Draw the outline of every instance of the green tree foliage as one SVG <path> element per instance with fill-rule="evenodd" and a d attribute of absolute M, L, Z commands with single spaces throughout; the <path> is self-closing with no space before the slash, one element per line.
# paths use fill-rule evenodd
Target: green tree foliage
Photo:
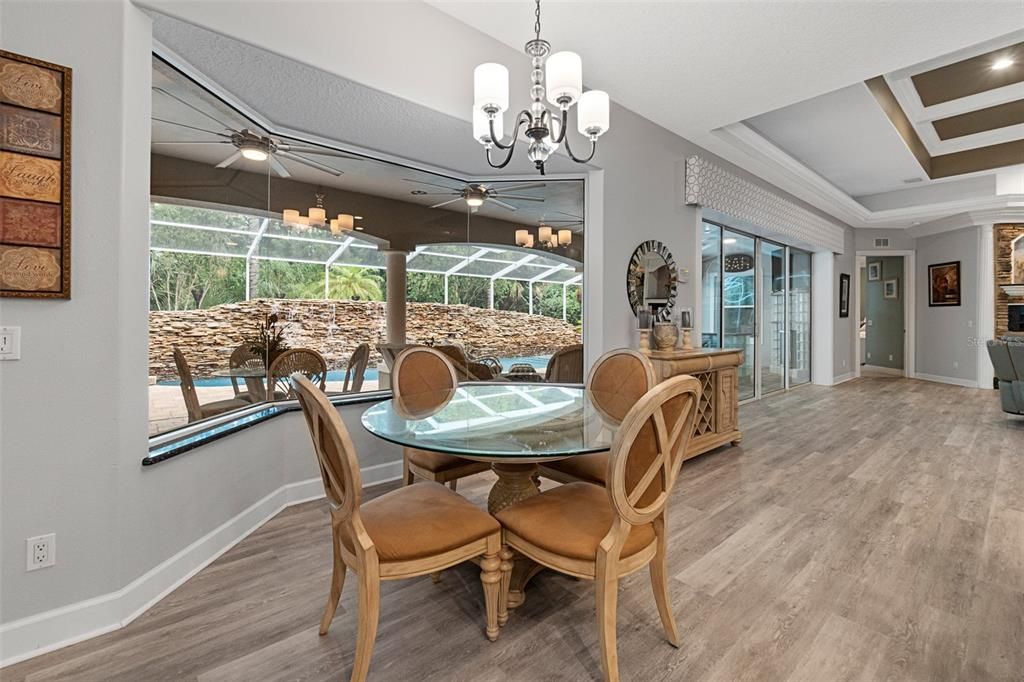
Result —
<path fill-rule="evenodd" d="M 185 310 L 203 308 L 244 299 L 244 260 L 235 258 L 159 251 L 151 253 L 150 276 L 150 310 Z"/>
<path fill-rule="evenodd" d="M 407 277 L 407 300 L 411 302 L 443 303 L 444 297 L 443 275 L 434 273 L 408 272 Z"/>
<path fill-rule="evenodd" d="M 336 267 L 332 266 L 328 294 L 328 298 L 342 300 L 384 301 L 384 284 L 382 278 L 378 272 L 370 269 L 347 267 Z M 307 286 L 303 291 L 303 298 L 322 298 L 324 291 L 322 275 L 320 280 Z"/>

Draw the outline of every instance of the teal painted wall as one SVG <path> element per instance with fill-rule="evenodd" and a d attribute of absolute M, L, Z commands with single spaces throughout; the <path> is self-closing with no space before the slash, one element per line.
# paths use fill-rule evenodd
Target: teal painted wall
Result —
<path fill-rule="evenodd" d="M 875 281 L 868 281 L 865 272 L 864 283 L 865 316 L 869 322 L 867 329 L 865 361 L 868 365 L 897 369 L 904 369 L 904 312 L 905 298 L 904 265 L 902 256 L 888 257 L 869 257 L 867 258 L 868 270 L 873 262 L 881 262 L 882 269 L 881 278 Z M 898 283 L 898 299 L 884 299 L 884 281 L 895 278 Z"/>

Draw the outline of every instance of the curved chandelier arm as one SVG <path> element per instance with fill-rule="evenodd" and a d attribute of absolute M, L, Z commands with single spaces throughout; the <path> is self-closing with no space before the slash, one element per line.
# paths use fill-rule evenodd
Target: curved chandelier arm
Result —
<path fill-rule="evenodd" d="M 512 136 L 511 141 L 508 145 L 504 145 L 497 140 L 495 134 L 493 119 L 490 120 L 490 129 L 492 144 L 499 149 L 508 151 L 504 160 L 497 164 L 491 159 L 491 145 L 487 145 L 486 150 L 486 158 L 488 163 L 492 168 L 501 169 L 508 165 L 514 153 L 514 150 L 519 137 L 519 132 L 522 126 L 530 120 L 529 114 L 525 109 L 519 113 L 517 121 L 512 131 Z"/>
<path fill-rule="evenodd" d="M 555 144 L 562 144 L 566 139 L 566 132 L 568 125 L 568 108 L 562 108 L 559 129 L 559 133 L 557 137 L 553 137 L 552 139 Z"/>
<path fill-rule="evenodd" d="M 564 134 L 564 128 L 562 134 L 564 138 L 564 143 L 566 151 L 572 160 L 578 163 L 587 163 L 594 157 L 596 150 L 596 145 L 597 143 L 596 138 L 591 138 L 591 146 L 589 155 L 584 158 L 580 158 L 575 155 L 571 149 L 569 142 L 569 138 Z"/>

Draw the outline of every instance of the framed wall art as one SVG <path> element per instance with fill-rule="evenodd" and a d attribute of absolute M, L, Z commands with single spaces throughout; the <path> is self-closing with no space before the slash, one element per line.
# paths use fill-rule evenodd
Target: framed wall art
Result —
<path fill-rule="evenodd" d="M 848 274 L 840 274 L 839 293 L 839 318 L 849 318 L 850 291 L 851 276 Z"/>
<path fill-rule="evenodd" d="M 71 98 L 72 76 L 70 68 L 0 50 L 0 297 L 70 298 L 71 270 Z"/>
<path fill-rule="evenodd" d="M 885 280 L 883 283 L 883 295 L 884 299 L 899 299 L 899 280 L 895 278 L 893 279 Z"/>
<path fill-rule="evenodd" d="M 867 277 L 869 281 L 877 281 L 882 279 L 882 261 L 874 261 L 867 264 Z"/>
<path fill-rule="evenodd" d="M 929 280 L 929 307 L 961 306 L 961 288 L 960 261 L 932 264 L 928 266 Z"/>

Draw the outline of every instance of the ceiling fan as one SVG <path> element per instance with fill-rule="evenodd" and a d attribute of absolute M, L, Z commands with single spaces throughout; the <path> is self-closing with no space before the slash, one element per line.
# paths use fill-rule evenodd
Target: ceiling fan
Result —
<path fill-rule="evenodd" d="M 222 139 L 210 140 L 155 141 L 152 145 L 205 144 L 232 144 L 236 150 L 221 162 L 216 164 L 216 168 L 227 168 L 242 158 L 257 161 L 267 161 L 275 174 L 282 178 L 289 178 L 291 174 L 278 158 L 283 158 L 337 176 L 343 175 L 342 171 L 302 155 L 311 154 L 356 160 L 361 158 L 323 148 L 290 144 L 245 128 L 235 129 L 208 113 L 164 89 L 154 86 L 153 90 L 180 103 L 221 126 L 223 131 L 212 130 L 189 125 L 153 116 L 154 121 L 212 135 Z"/>
<path fill-rule="evenodd" d="M 420 196 L 452 196 L 456 198 L 443 201 L 430 207 L 436 209 L 463 199 L 473 212 L 486 202 L 491 202 L 511 211 L 517 211 L 517 207 L 501 200 L 506 199 L 522 201 L 544 202 L 545 198 L 532 196 L 512 194 L 506 193 L 512 191 L 520 191 L 537 188 L 546 187 L 545 183 L 534 183 L 497 188 L 481 183 L 470 183 L 458 190 L 442 185 L 416 180 L 406 179 L 406 181 L 446 189 L 446 192 L 429 192 L 422 190 L 415 190 L 411 193 Z"/>

